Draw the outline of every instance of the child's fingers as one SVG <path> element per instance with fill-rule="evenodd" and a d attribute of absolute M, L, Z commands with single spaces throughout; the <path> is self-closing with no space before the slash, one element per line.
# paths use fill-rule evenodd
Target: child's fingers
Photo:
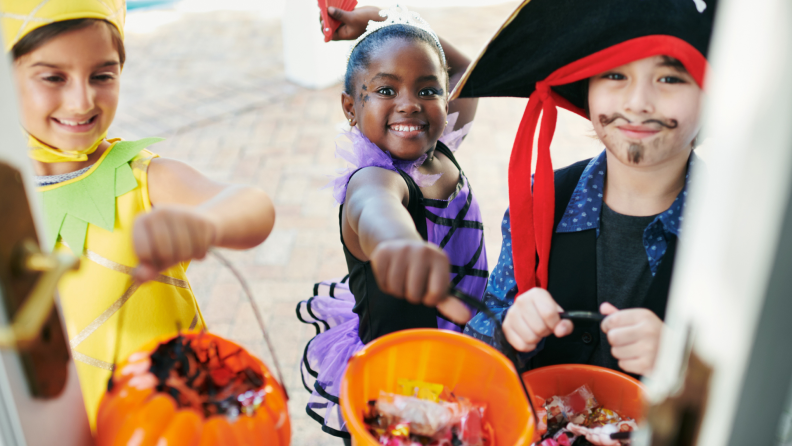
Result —
<path fill-rule="evenodd" d="M 520 314 L 523 320 L 526 324 L 537 336 L 542 337 L 546 336 L 553 332 L 553 327 L 548 326 L 543 319 L 536 308 L 535 302 L 532 302 L 532 304 L 528 311 L 524 311 Z"/>
<path fill-rule="evenodd" d="M 149 218 L 147 221 L 150 236 L 153 242 L 151 263 L 157 268 L 161 270 L 165 268 L 173 260 L 173 248 L 171 242 L 171 237 L 169 225 L 164 218 Z"/>
<path fill-rule="evenodd" d="M 445 271 L 441 270 L 433 269 L 427 278 L 427 287 L 425 295 L 423 299 L 424 304 L 428 306 L 433 306 L 437 305 L 447 297 L 449 286 L 449 279 L 448 268 Z"/>
<path fill-rule="evenodd" d="M 152 247 L 153 245 L 145 219 L 137 219 L 133 226 L 133 242 L 135 253 L 140 260 L 144 262 L 149 262 L 153 257 Z"/>
<path fill-rule="evenodd" d="M 545 328 L 542 332 L 547 334 L 552 333 L 561 320 L 559 313 L 559 307 L 546 290 L 540 289 L 535 289 L 533 293 L 535 297 L 532 299 L 536 312 Z"/>
<path fill-rule="evenodd" d="M 615 359 L 620 360 L 627 360 L 640 358 L 643 353 L 644 355 L 647 351 L 646 347 L 643 343 L 639 342 L 630 343 L 630 344 L 614 346 L 612 344 L 611 353 Z"/>
<path fill-rule="evenodd" d="M 599 309 L 601 314 L 606 315 L 610 315 L 619 311 L 619 309 L 610 303 L 608 302 L 603 302 L 605 303 L 601 304 Z"/>
<path fill-rule="evenodd" d="M 525 325 L 516 320 L 510 323 L 508 315 L 507 314 L 507 319 L 504 323 L 503 328 L 505 338 L 517 351 L 524 352 L 529 352 L 535 350 L 536 346 L 536 343 L 532 343 L 527 340 L 533 337 L 533 332 Z"/>
<path fill-rule="evenodd" d="M 641 356 L 643 357 L 632 359 L 619 361 L 618 364 L 620 368 L 629 373 L 641 375 L 646 375 L 651 372 L 652 364 L 650 363 L 651 359 L 647 356 Z"/>
<path fill-rule="evenodd" d="M 572 321 L 568 320 L 561 320 L 555 327 L 553 331 L 554 335 L 559 338 L 567 336 L 573 332 L 574 328 Z"/>
<path fill-rule="evenodd" d="M 172 259 L 176 262 L 188 260 L 193 257 L 193 250 L 191 232 L 190 228 L 192 225 L 188 222 L 182 222 L 169 218 L 168 225 L 171 236 L 171 240 L 174 258 Z"/>
<path fill-rule="evenodd" d="M 406 276 L 408 263 L 405 258 L 406 256 L 403 249 L 393 253 L 386 276 L 386 293 L 390 294 L 397 297 L 405 297 Z M 420 300 L 414 301 L 408 298 L 408 301 L 415 304 L 420 303 Z"/>
<path fill-rule="evenodd" d="M 516 308 L 513 306 L 509 311 L 504 322 L 504 329 L 507 325 L 511 328 L 515 335 L 519 336 L 526 344 L 537 344 L 542 338 L 541 334 L 536 332 L 529 323 L 527 319 L 527 312 L 522 308 Z"/>
<path fill-rule="evenodd" d="M 639 341 L 639 330 L 634 326 L 628 326 L 626 327 L 620 327 L 609 330 L 606 334 L 609 344 L 613 347 L 629 345 Z"/>
<path fill-rule="evenodd" d="M 342 9 L 331 6 L 327 8 L 327 12 L 330 17 L 343 23 L 346 23 L 345 17 L 346 11 L 342 10 Z"/>
<path fill-rule="evenodd" d="M 445 253 L 436 254 L 435 258 L 431 263 L 430 273 L 428 277 L 427 290 L 426 294 L 423 298 L 424 304 L 430 306 L 434 306 L 438 304 L 442 301 L 447 298 L 450 281 L 449 273 L 450 265 Z"/>
<path fill-rule="evenodd" d="M 419 302 L 423 301 L 426 294 L 428 280 L 430 273 L 427 263 L 428 263 L 423 257 L 412 262 L 408 265 L 406 278 L 405 279 L 405 298 L 411 302 Z"/>
<path fill-rule="evenodd" d="M 133 270 L 132 273 L 133 280 L 139 283 L 144 283 L 156 279 L 159 275 L 158 270 L 152 266 L 147 264 L 141 264 Z"/>
<path fill-rule="evenodd" d="M 646 316 L 644 312 L 650 310 L 640 309 L 628 309 L 626 310 L 621 310 L 611 314 L 604 319 L 601 325 L 602 330 L 607 333 L 612 329 L 634 325 L 640 322 L 642 318 Z"/>
<path fill-rule="evenodd" d="M 448 297 L 437 304 L 438 311 L 452 321 L 460 325 L 468 322 L 471 318 L 471 313 L 463 303 L 457 299 L 452 297 Z"/>

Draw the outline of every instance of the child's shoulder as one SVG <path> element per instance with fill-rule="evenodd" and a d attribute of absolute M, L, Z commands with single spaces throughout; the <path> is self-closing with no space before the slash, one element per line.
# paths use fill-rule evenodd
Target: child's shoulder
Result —
<path fill-rule="evenodd" d="M 134 170 L 147 170 L 152 160 L 159 157 L 159 155 L 147 149 L 142 149 L 130 162 L 130 164 Z"/>

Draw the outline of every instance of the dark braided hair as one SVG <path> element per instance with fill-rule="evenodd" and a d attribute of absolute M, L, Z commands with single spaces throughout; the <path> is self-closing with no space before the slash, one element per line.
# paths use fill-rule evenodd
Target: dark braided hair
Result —
<path fill-rule="evenodd" d="M 433 49 L 440 59 L 443 65 L 442 69 L 447 75 L 448 71 L 448 67 L 446 62 L 441 55 L 440 49 L 431 34 L 422 29 L 412 26 L 398 24 L 389 26 L 373 33 L 359 43 L 352 52 L 349 59 L 344 80 L 344 91 L 348 94 L 352 95 L 354 91 L 354 86 L 355 77 L 359 72 L 368 68 L 372 54 L 381 49 L 385 43 L 393 39 L 401 39 L 408 42 L 418 42 L 427 44 Z M 446 91 L 447 89 L 448 77 L 446 74 Z"/>

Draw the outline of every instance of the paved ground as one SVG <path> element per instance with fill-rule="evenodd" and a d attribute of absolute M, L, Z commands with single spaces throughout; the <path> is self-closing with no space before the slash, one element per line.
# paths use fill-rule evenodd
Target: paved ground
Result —
<path fill-rule="evenodd" d="M 309 296 L 314 282 L 346 273 L 338 235 L 337 208 L 328 190 L 320 190 L 341 163 L 334 158 L 334 138 L 343 122 L 337 86 L 319 91 L 303 89 L 283 79 L 280 21 L 239 12 L 187 14 L 179 20 L 147 34 L 130 33 L 127 38 L 128 61 L 124 71 L 122 101 L 111 135 L 132 139 L 147 136 L 164 136 L 169 139 L 153 148 L 160 154 L 187 162 L 214 179 L 255 185 L 267 191 L 277 206 L 277 223 L 272 236 L 261 246 L 250 251 L 227 253 L 250 282 L 274 340 L 290 392 L 294 445 L 336 445 L 341 443 L 322 433 L 317 424 L 304 414 L 307 395 L 299 381 L 299 358 L 314 329 L 297 322 L 294 309 L 298 301 Z M 507 204 L 507 165 L 512 142 L 526 101 L 517 99 L 485 99 L 480 102 L 477 120 L 458 157 L 482 203 L 489 257 L 494 263 L 500 247 L 499 223 Z M 267 356 L 250 310 L 232 276 L 213 259 L 194 263 L 188 274 L 211 330 L 247 345 L 263 357 Z M 420 12 L 444 36 L 473 58 L 517 3 L 477 8 L 434 9 Z M 556 167 L 593 155 L 599 150 L 590 125 L 580 118 L 562 113 L 553 149 Z"/>

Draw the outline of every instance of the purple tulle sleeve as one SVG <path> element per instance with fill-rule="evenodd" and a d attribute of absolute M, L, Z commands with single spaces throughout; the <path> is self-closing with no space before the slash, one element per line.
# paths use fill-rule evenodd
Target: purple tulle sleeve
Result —
<path fill-rule="evenodd" d="M 343 204 L 345 200 L 347 187 L 352 175 L 362 168 L 371 167 L 377 167 L 394 171 L 401 170 L 409 174 L 419 187 L 427 187 L 433 185 L 442 174 L 429 175 L 418 172 L 418 168 L 426 160 L 426 154 L 415 160 L 402 160 L 394 158 L 388 152 L 381 149 L 373 143 L 354 126 L 347 131 L 340 133 L 336 140 L 336 157 L 346 160 L 350 165 L 340 170 L 339 174 L 326 187 L 333 187 L 333 195 L 337 203 Z M 472 123 L 469 123 L 459 130 L 453 131 L 454 126 L 458 117 L 458 113 L 454 113 L 448 116 L 448 125 L 440 139 L 450 150 L 455 151 L 469 131 Z"/>
<path fill-rule="evenodd" d="M 456 131 L 453 130 L 459 116 L 458 112 L 448 115 L 447 119 L 448 123 L 443 134 L 438 140 L 442 142 L 453 152 L 457 150 L 465 137 L 469 133 L 473 123 L 472 121 Z"/>

